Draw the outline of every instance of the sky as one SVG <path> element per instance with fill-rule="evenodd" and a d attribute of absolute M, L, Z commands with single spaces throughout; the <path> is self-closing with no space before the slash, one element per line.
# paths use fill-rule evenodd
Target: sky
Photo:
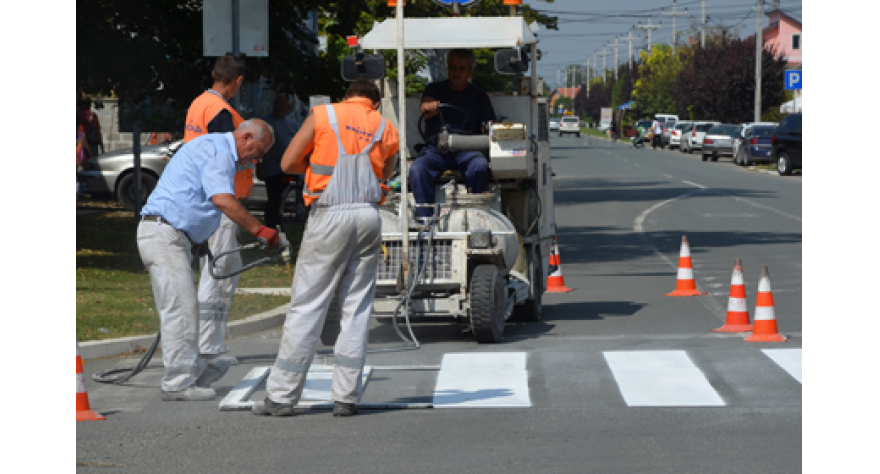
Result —
<path fill-rule="evenodd" d="M 537 0 L 524 0 L 526 4 L 549 15 L 558 17 L 558 30 L 541 29 L 537 32 L 542 56 L 539 66 L 540 74 L 551 88 L 557 86 L 557 72 L 570 64 L 583 64 L 592 59 L 594 53 L 601 51 L 604 46 L 621 36 L 626 36 L 634 25 L 660 24 L 652 33 L 652 43 L 671 43 L 673 16 L 661 14 L 661 7 L 665 13 L 672 13 L 674 0 L 556 0 L 551 3 Z M 705 0 L 708 25 L 739 26 L 742 38 L 753 35 L 757 29 L 756 14 L 753 10 L 757 0 Z M 681 32 L 690 30 L 693 22 L 699 22 L 702 15 L 702 0 L 676 0 L 676 10 L 683 13 L 687 7 L 687 15 L 676 16 L 676 29 Z M 780 6 L 782 11 L 803 22 L 803 0 L 780 0 Z M 628 59 L 629 44 L 620 39 L 624 46 L 618 47 L 618 60 L 622 63 Z M 607 66 L 611 68 L 614 61 L 614 48 L 608 48 Z M 688 40 L 687 35 L 679 33 L 679 45 Z M 633 42 L 634 55 L 637 47 L 642 45 L 642 40 L 638 39 Z M 646 34 L 645 30 L 635 29 L 631 35 Z M 774 0 L 765 0 L 765 12 L 772 4 Z M 602 68 L 601 58 L 597 58 L 597 66 Z M 768 24 L 765 16 L 763 26 Z M 699 41 L 698 34 L 693 41 Z"/>

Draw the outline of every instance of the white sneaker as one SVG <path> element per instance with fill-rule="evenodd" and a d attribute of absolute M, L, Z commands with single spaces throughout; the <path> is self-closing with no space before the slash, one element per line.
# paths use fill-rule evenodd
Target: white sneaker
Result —
<path fill-rule="evenodd" d="M 200 387 L 192 385 L 183 390 L 174 392 L 162 391 L 163 395 L 162 399 L 165 401 L 200 401 L 211 400 L 216 397 L 216 393 L 213 388 L 205 387 Z"/>

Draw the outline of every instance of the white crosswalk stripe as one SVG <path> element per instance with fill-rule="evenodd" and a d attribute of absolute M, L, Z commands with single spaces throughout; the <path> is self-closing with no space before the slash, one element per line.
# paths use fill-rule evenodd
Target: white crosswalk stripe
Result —
<path fill-rule="evenodd" d="M 604 356 L 612 372 L 624 399 L 628 406 L 725 406 L 724 402 L 701 372 L 684 351 L 671 350 L 669 351 L 635 351 L 605 352 Z"/>
<path fill-rule="evenodd" d="M 794 349 L 762 349 L 763 352 L 800 383 L 802 383 L 802 348 Z"/>
<path fill-rule="evenodd" d="M 496 407 L 531 407 L 528 383 L 528 374 L 526 368 L 526 353 L 518 353 L 457 353 L 444 355 L 433 394 L 433 403 L 435 408 Z"/>

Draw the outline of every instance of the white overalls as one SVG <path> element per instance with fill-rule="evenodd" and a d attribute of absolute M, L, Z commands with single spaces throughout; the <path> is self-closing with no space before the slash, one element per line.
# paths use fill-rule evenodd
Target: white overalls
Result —
<path fill-rule="evenodd" d="M 372 141 L 358 154 L 346 154 L 341 140 L 337 119 L 332 105 L 326 105 L 328 119 L 337 140 L 339 155 L 328 184 L 312 208 L 297 260 L 292 287 L 292 300 L 284 327 L 278 355 L 267 382 L 268 397 L 276 403 L 296 404 L 300 399 L 331 300 L 338 296 L 341 309 L 341 331 L 335 344 L 332 395 L 334 402 L 358 403 L 363 391 L 361 380 L 367 351 L 369 325 L 375 291 L 375 282 L 381 244 L 381 221 L 377 207 L 382 198 L 382 189 L 370 162 L 369 153 L 374 144 L 382 139 L 386 123 L 384 117 Z"/>

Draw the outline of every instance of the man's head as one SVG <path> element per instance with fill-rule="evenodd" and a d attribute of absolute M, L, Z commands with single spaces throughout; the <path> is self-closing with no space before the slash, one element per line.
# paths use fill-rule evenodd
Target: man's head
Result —
<path fill-rule="evenodd" d="M 348 87 L 345 95 L 345 99 L 357 97 L 367 98 L 373 103 L 373 107 L 376 108 L 381 100 L 381 94 L 377 86 L 372 81 L 364 79 L 359 79 L 352 82 Z"/>
<path fill-rule="evenodd" d="M 211 75 L 215 85 L 221 85 L 225 89 L 230 89 L 232 92 L 230 97 L 234 97 L 240 88 L 243 81 L 245 70 L 244 60 L 229 53 L 216 59 Z"/>
<path fill-rule="evenodd" d="M 472 50 L 468 49 L 454 49 L 449 51 L 447 58 L 447 64 L 449 83 L 450 87 L 454 90 L 464 90 L 473 74 L 476 62 L 475 56 Z"/>
<path fill-rule="evenodd" d="M 273 146 L 275 140 L 272 128 L 265 121 L 258 119 L 251 119 L 242 123 L 232 134 L 236 144 L 236 148 L 239 158 L 239 163 L 243 164 L 247 164 L 260 161 L 265 153 Z"/>
<path fill-rule="evenodd" d="M 290 113 L 291 109 L 288 93 L 280 92 L 276 94 L 273 105 L 273 114 L 275 117 L 280 119 L 286 117 Z"/>

